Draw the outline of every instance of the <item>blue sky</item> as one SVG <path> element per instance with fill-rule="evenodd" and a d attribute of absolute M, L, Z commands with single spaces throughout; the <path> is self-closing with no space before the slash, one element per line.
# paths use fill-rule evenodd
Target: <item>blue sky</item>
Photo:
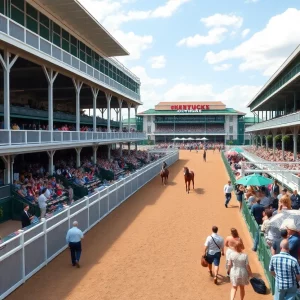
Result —
<path fill-rule="evenodd" d="M 128 57 L 117 58 L 142 79 L 141 93 L 144 104 L 139 111 L 151 108 L 160 101 L 223 101 L 228 106 L 248 113 L 246 105 L 256 93 L 296 47 L 300 41 L 300 2 L 295 0 L 232 0 L 228 1 L 220 0 L 201 1 L 196 0 L 81 0 L 81 2 L 99 21 L 132 54 Z"/>

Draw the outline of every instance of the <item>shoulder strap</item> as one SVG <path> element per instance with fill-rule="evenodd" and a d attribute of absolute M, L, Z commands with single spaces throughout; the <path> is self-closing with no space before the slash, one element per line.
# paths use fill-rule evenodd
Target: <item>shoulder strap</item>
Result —
<path fill-rule="evenodd" d="M 219 245 L 215 242 L 214 238 L 211 236 L 212 239 L 215 244 L 218 248 L 220 251 L 220 249 Z"/>

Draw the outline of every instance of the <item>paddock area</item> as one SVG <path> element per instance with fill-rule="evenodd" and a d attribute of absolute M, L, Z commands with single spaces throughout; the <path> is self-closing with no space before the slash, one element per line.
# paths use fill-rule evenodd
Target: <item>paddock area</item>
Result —
<path fill-rule="evenodd" d="M 5 299 L 11 300 L 30 299 L 58 300 L 62 299 L 75 300 L 79 299 L 126 300 L 169 300 L 173 299 L 196 300 L 228 300 L 231 286 L 225 275 L 225 260 L 223 256 L 218 287 L 214 284 L 205 268 L 201 267 L 200 261 L 206 237 L 211 234 L 212 225 L 218 225 L 220 235 L 226 237 L 230 232 L 231 227 L 237 228 L 245 244 L 252 270 L 256 277 L 261 277 L 265 280 L 262 269 L 255 253 L 251 251 L 252 241 L 238 208 L 238 204 L 234 198 L 228 208 L 224 208 L 224 198 L 223 187 L 228 177 L 219 152 L 207 151 L 207 163 L 203 162 L 201 150 L 199 153 L 182 150 L 180 154 L 180 160 L 169 168 L 170 173 L 168 186 L 162 186 L 159 176 L 146 185 L 87 233 L 83 241 L 83 249 L 80 269 L 72 267 L 68 249 L 61 254 L 14 292 Z M 195 189 L 186 195 L 183 174 L 184 165 L 195 171 Z M 271 295 L 263 296 L 255 293 L 250 285 L 246 288 L 246 299 L 272 299 Z"/>

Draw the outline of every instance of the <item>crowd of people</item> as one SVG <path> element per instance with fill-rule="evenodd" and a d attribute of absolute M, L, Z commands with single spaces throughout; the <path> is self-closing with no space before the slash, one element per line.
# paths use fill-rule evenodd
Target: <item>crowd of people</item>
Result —
<path fill-rule="evenodd" d="M 223 150 L 224 148 L 224 143 L 218 142 L 203 142 L 193 141 L 181 142 L 177 142 L 172 142 L 156 143 L 155 147 L 159 149 L 163 149 L 174 148 L 184 150 L 199 150 L 204 149 L 208 150 L 217 149 Z"/>
<path fill-rule="evenodd" d="M 289 162 L 294 162 L 294 156 L 293 152 L 286 150 L 284 152 L 284 159 L 283 159 L 282 154 L 282 150 L 280 150 L 276 148 L 274 153 L 273 154 L 273 149 L 267 149 L 263 147 L 259 147 L 257 148 L 254 146 L 250 147 L 246 147 L 248 148 L 244 149 L 253 154 L 254 154 L 263 159 L 272 162 L 280 162 L 284 161 Z M 286 169 L 293 170 L 298 170 L 300 166 L 299 163 L 292 164 L 288 164 L 280 163 L 279 166 Z M 295 160 L 300 162 L 300 155 L 298 152 L 297 156 L 297 160 Z"/>
<path fill-rule="evenodd" d="M 157 133 L 198 133 L 196 132 L 202 133 L 206 132 L 207 133 L 221 133 L 225 132 L 224 127 L 223 125 L 217 126 L 219 125 L 212 125 L 206 126 L 201 124 L 199 125 L 180 125 L 176 124 L 175 126 L 173 125 L 157 125 L 155 131 Z"/>
<path fill-rule="evenodd" d="M 47 131 L 48 129 L 48 125 L 37 124 L 28 122 L 27 123 L 23 122 L 22 124 L 17 124 L 19 123 L 16 122 L 12 123 L 11 128 L 13 130 L 43 130 Z M 53 130 L 56 131 L 76 131 L 76 129 L 75 124 L 61 124 L 57 123 L 53 125 Z M 81 132 L 89 131 L 93 131 L 93 127 L 91 126 L 81 126 L 80 129 Z M 97 129 L 98 132 L 107 132 L 107 127 L 103 126 L 98 126 Z M 113 127 L 112 126 L 111 131 L 112 132 L 119 132 L 119 128 Z M 122 132 L 128 132 L 128 128 L 123 127 Z M 135 128 L 130 128 L 130 132 L 135 132 Z"/>
<path fill-rule="evenodd" d="M 119 150 L 113 150 L 110 160 L 102 154 L 97 158 L 97 163 L 93 164 L 91 160 L 86 157 L 82 158 L 80 167 L 76 169 L 76 162 L 73 156 L 56 159 L 54 163 L 54 177 L 49 175 L 45 167 L 40 163 L 26 163 L 22 167 L 23 171 L 19 174 L 19 178 L 14 180 L 13 185 L 14 192 L 27 203 L 40 207 L 42 217 L 50 217 L 56 212 L 61 210 L 64 206 L 69 205 L 74 202 L 74 195 L 73 188 L 77 186 L 86 188 L 89 195 L 99 188 L 103 188 L 109 185 L 113 182 L 125 176 L 131 172 L 163 156 L 165 154 L 151 154 L 146 151 L 133 151 L 123 150 L 121 155 Z M 111 179 L 102 178 L 101 174 L 101 170 L 110 171 L 112 175 Z"/>

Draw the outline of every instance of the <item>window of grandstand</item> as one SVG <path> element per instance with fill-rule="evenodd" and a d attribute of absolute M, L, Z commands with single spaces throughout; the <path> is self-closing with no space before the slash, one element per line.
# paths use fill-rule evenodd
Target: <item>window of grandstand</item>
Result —
<path fill-rule="evenodd" d="M 147 133 L 149 133 L 150 135 L 151 131 L 151 126 L 150 124 L 147 128 Z"/>
<path fill-rule="evenodd" d="M 229 133 L 233 133 L 233 126 L 231 124 L 229 127 Z"/>
<path fill-rule="evenodd" d="M 111 63 L 103 58 L 97 53 L 63 29 L 57 24 L 49 18 L 40 12 L 24 0 L 11 0 L 11 5 L 4 10 L 3 3 L 1 6 L 1 13 L 10 12 L 10 17 L 16 22 L 54 44 L 58 47 L 68 52 L 107 76 L 136 93 L 139 93 L 139 84 L 133 79 L 117 68 Z M 4 2 L 1 0 L 0 4 Z"/>
<path fill-rule="evenodd" d="M 230 116 L 229 118 L 229 122 L 233 122 L 233 116 Z"/>

